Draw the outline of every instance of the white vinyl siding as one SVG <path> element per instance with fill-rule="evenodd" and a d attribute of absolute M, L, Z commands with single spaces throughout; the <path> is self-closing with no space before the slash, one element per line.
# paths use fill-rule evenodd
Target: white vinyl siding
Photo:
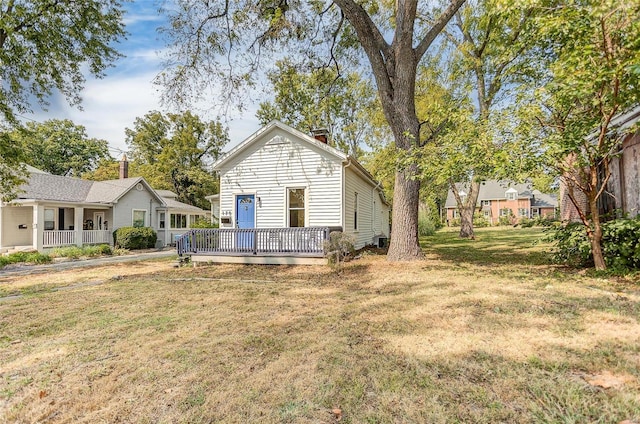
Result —
<path fill-rule="evenodd" d="M 256 205 L 256 228 L 281 228 L 288 225 L 286 188 L 306 187 L 306 226 L 341 226 L 341 179 L 342 167 L 341 160 L 333 155 L 307 143 L 293 135 L 278 128 L 274 128 L 240 154 L 224 168 L 220 170 L 220 215 L 234 214 L 234 195 L 245 193 L 254 193 L 259 200 Z M 228 228 L 232 225 L 220 224 L 222 228 Z"/>
<path fill-rule="evenodd" d="M 373 204 L 374 198 L 372 198 L 373 193 L 373 187 L 358 173 L 348 167 L 345 171 L 345 227 L 345 232 L 352 233 L 355 239 L 355 244 L 356 248 L 360 248 L 373 242 L 374 233 Z M 357 231 L 355 222 L 356 214 L 356 193 L 358 206 L 357 215 Z M 377 193 L 374 194 L 379 197 Z"/>

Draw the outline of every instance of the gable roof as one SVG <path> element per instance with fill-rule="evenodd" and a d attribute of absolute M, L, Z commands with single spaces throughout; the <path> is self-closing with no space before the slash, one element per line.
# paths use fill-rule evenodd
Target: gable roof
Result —
<path fill-rule="evenodd" d="M 142 177 L 102 181 L 93 181 L 50 174 L 37 170 L 30 172 L 28 180 L 20 188 L 20 192 L 17 196 L 17 200 L 38 200 L 77 203 L 108 204 L 115 203 L 140 182 L 161 204 L 165 204 L 164 199 L 157 194 Z"/>
<path fill-rule="evenodd" d="M 340 160 L 345 164 L 352 164 L 357 171 L 359 173 L 375 188 L 379 191 L 382 200 L 387 206 L 388 204 L 380 183 L 376 181 L 367 169 L 354 158 L 316 139 L 277 120 L 272 120 L 271 122 L 251 135 L 219 159 L 213 164 L 212 169 L 216 171 L 221 169 L 232 160 L 245 151 L 254 143 L 260 140 L 261 136 L 267 133 L 273 129 L 278 128 L 295 136 L 312 146 L 328 153 Z"/>
<path fill-rule="evenodd" d="M 268 124 L 251 135 L 220 158 L 213 164 L 213 170 L 219 170 L 225 165 L 248 148 L 255 142 L 260 139 L 262 135 L 270 131 L 275 128 L 277 128 L 290 133 L 305 142 L 319 149 L 323 150 L 344 161 L 348 158 L 348 155 L 326 144 L 321 142 L 310 136 L 283 123 L 277 120 L 273 120 Z"/>
<path fill-rule="evenodd" d="M 161 204 L 165 202 L 146 181 L 143 177 L 135 177 L 133 178 L 128 178 L 112 180 L 100 181 L 95 181 L 87 197 L 86 201 L 90 203 L 115 203 L 139 183 L 143 185 Z"/>
<path fill-rule="evenodd" d="M 517 190 L 517 199 L 532 199 L 532 206 L 537 207 L 557 207 L 558 203 L 555 195 L 543 193 L 538 190 L 533 189 L 532 185 L 528 183 L 523 183 L 517 184 L 510 181 L 502 180 L 486 180 L 481 183 L 478 198 L 478 205 L 483 200 L 505 200 L 507 191 L 513 192 Z M 446 208 L 453 208 L 457 207 L 456 201 L 453 193 L 449 189 L 445 205 Z M 468 185 L 460 183 L 456 183 L 456 189 L 468 191 Z"/>

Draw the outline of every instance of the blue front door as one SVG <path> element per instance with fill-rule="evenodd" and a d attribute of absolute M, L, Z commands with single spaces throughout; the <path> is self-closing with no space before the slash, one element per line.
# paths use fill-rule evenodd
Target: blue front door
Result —
<path fill-rule="evenodd" d="M 255 228 L 255 195 L 236 195 L 236 227 L 240 229 L 251 229 Z M 254 236 L 253 232 L 239 232 L 237 240 L 237 247 L 243 249 L 253 249 L 254 240 Z"/>

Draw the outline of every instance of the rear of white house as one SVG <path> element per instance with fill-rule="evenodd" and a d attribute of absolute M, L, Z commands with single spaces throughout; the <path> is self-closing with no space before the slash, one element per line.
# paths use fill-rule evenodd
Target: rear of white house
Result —
<path fill-rule="evenodd" d="M 274 120 L 240 144 L 213 166 L 220 176 L 220 195 L 211 199 L 214 210 L 219 211 L 220 228 L 257 228 L 327 227 L 353 234 L 356 249 L 371 244 L 384 243 L 389 236 L 389 205 L 386 201 L 379 183 L 354 159 L 321 141 Z"/>

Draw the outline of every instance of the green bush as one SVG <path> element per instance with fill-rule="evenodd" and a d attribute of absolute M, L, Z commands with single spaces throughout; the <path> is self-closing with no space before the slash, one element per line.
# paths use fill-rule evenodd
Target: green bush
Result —
<path fill-rule="evenodd" d="M 498 220 L 498 225 L 503 226 L 507 226 L 512 225 L 512 215 L 509 215 L 505 216 L 500 216 Z"/>
<path fill-rule="evenodd" d="M 475 228 L 482 228 L 487 227 L 489 226 L 489 222 L 486 218 L 482 213 L 475 213 L 474 216 L 473 220 L 473 224 Z"/>
<path fill-rule="evenodd" d="M 607 222 L 602 224 L 603 232 L 602 248 L 606 266 L 613 270 L 622 271 L 640 269 L 640 216 L 633 219 L 624 218 Z M 546 239 L 554 243 L 553 258 L 555 262 L 577 267 L 584 267 L 593 266 L 591 246 L 587 236 L 585 226 L 581 223 L 571 223 L 566 226 L 548 227 Z"/>
<path fill-rule="evenodd" d="M 418 219 L 418 232 L 419 236 L 430 236 L 434 235 L 437 229 L 435 224 L 425 215 L 421 215 Z"/>
<path fill-rule="evenodd" d="M 108 255 L 112 255 L 112 250 L 110 246 L 106 244 L 101 244 L 99 245 L 92 245 L 80 247 L 76 246 L 61 247 L 53 249 L 50 254 L 51 257 L 63 257 L 75 259 L 82 257 L 94 257 Z"/>
<path fill-rule="evenodd" d="M 22 263 L 41 264 L 51 262 L 51 257 L 48 255 L 36 252 L 17 252 L 4 256 L 0 256 L 0 268 L 10 264 L 17 263 Z"/>
<path fill-rule="evenodd" d="M 215 224 L 211 222 L 211 221 L 204 218 L 199 218 L 194 222 L 190 223 L 190 228 L 219 228 L 218 224 Z"/>
<path fill-rule="evenodd" d="M 528 228 L 533 227 L 536 223 L 537 222 L 533 219 L 527 218 L 527 217 L 520 218 L 519 225 L 523 228 Z"/>
<path fill-rule="evenodd" d="M 552 251 L 552 260 L 556 263 L 565 264 L 574 267 L 584 267 L 593 265 L 590 244 L 583 224 L 578 222 L 574 222 L 556 228 L 550 227 L 546 230 L 548 235 L 544 239 L 553 243 L 554 247 Z"/>
<path fill-rule="evenodd" d="M 607 266 L 615 270 L 640 269 L 640 216 L 633 219 L 619 219 L 607 222 L 603 226 L 603 252 Z"/>
<path fill-rule="evenodd" d="M 156 232 L 151 227 L 122 227 L 113 232 L 114 240 L 114 246 L 117 248 L 122 248 L 132 250 L 139 249 L 152 248 L 156 246 L 157 236 Z"/>

